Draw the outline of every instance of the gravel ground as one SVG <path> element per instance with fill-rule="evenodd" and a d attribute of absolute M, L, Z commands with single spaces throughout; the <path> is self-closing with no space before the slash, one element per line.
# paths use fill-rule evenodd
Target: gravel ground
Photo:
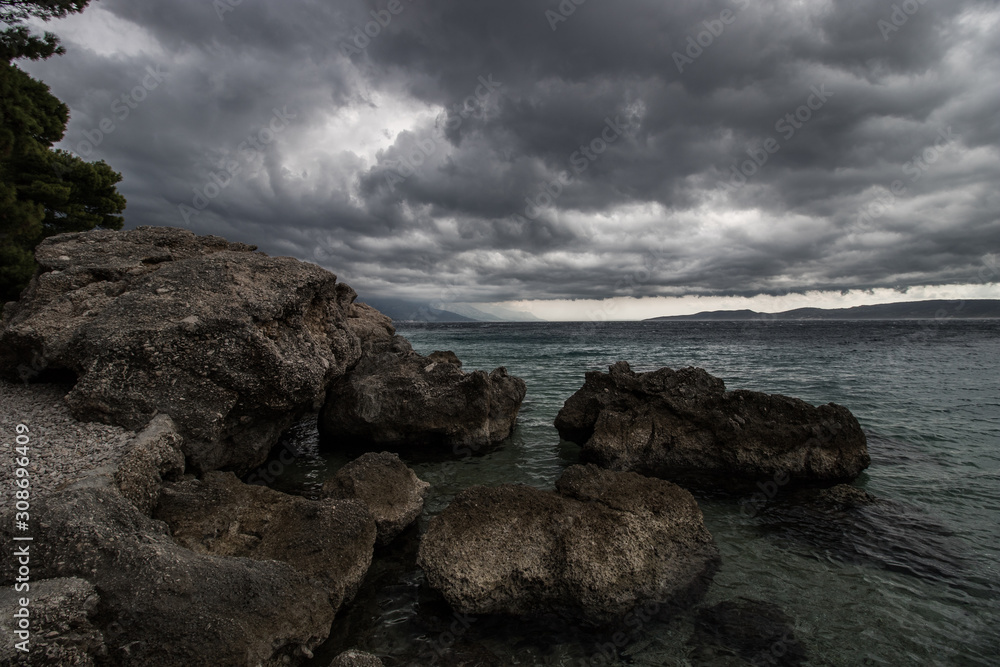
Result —
<path fill-rule="evenodd" d="M 23 385 L 0 380 L 0 447 L 3 453 L 0 469 L 0 506 L 6 508 L 14 500 L 15 458 L 20 457 L 15 451 L 16 426 L 22 424 L 28 427 L 30 463 L 28 467 L 32 501 L 45 496 L 62 485 L 80 478 L 95 468 L 117 464 L 135 433 L 122 428 L 98 423 L 85 423 L 75 420 L 62 399 L 72 386 L 51 384 Z"/>

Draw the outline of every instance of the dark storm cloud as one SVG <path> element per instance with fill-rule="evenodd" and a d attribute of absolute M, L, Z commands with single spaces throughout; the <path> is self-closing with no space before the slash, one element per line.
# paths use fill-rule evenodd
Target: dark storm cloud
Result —
<path fill-rule="evenodd" d="M 1000 175 L 999 2 L 818 0 L 797 3 L 733 0 L 665 3 L 659 0 L 512 0 L 502 3 L 418 0 L 270 3 L 259 0 L 182 0 L 166 3 L 107 0 L 90 8 L 66 42 L 70 56 L 27 66 L 74 109 L 65 147 L 106 160 L 124 174 L 128 224 L 171 224 L 259 244 L 264 250 L 320 262 L 359 287 L 386 294 L 476 300 L 769 292 L 975 282 L 982 255 L 1000 246 Z M 123 44 L 101 49 L 94 39 L 117 29 Z M 99 138 L 101 120 L 111 117 L 116 127 Z M 136 92 L 157 71 L 156 86 Z"/>

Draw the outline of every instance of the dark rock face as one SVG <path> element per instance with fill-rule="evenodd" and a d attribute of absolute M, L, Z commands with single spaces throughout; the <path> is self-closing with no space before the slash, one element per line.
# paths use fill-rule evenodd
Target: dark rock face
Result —
<path fill-rule="evenodd" d="M 927 516 L 915 507 L 876 497 L 861 489 L 847 485 L 838 485 L 828 489 L 801 489 L 779 497 L 773 502 L 767 504 L 757 516 L 765 533 L 776 538 L 782 545 L 796 547 L 824 559 L 831 558 L 844 562 L 873 565 L 889 570 L 970 589 L 978 587 L 984 589 L 995 588 L 971 573 L 962 542 L 951 530 Z"/>
<path fill-rule="evenodd" d="M 396 448 L 413 446 L 464 447 L 475 448 L 500 442 L 512 433 L 526 387 L 522 379 L 510 376 L 502 366 L 488 374 L 482 370 L 464 374 L 454 354 L 441 352 L 426 358 L 414 352 L 406 340 L 398 336 L 390 342 L 366 354 L 354 369 L 331 385 L 320 419 L 320 431 L 333 442 L 344 441 Z"/>
<path fill-rule="evenodd" d="M 794 485 L 826 483 L 853 479 L 870 464 L 865 435 L 849 410 L 833 403 L 816 407 L 798 399 L 743 390 L 726 391 L 723 381 L 698 368 L 634 373 L 626 362 L 618 362 L 606 373 L 588 372 L 584 387 L 567 400 L 554 422 L 562 438 L 581 444 L 585 458 L 615 470 L 628 470 L 698 485 L 729 486 L 782 476 Z"/>
<path fill-rule="evenodd" d="M 423 509 L 425 498 L 430 485 L 422 480 L 393 453 L 365 453 L 339 470 L 334 477 L 324 482 L 323 495 L 330 498 L 358 500 L 366 506 L 376 522 L 378 533 L 378 544 L 386 545 L 419 517 Z"/>
<path fill-rule="evenodd" d="M 634 474 L 613 472 L 590 466 L 572 466 L 560 477 L 555 494 L 525 486 L 473 487 L 462 492 L 444 512 L 432 520 L 419 548 L 418 559 L 430 585 L 441 593 L 456 611 L 466 614 L 544 615 L 549 614 L 570 615 L 592 624 L 614 623 L 642 603 L 656 603 L 668 611 L 694 603 L 714 574 L 719 555 L 692 494 L 671 483 Z"/>
<path fill-rule="evenodd" d="M 185 454 L 196 471 L 229 468 L 243 472 L 263 461 L 280 433 L 308 411 L 320 408 L 328 384 L 357 362 L 363 352 L 359 334 L 391 336 L 391 324 L 370 307 L 352 303 L 357 294 L 324 269 L 289 258 L 271 258 L 245 245 L 178 229 L 142 227 L 127 232 L 98 231 L 60 235 L 44 240 L 35 253 L 41 268 L 20 301 L 4 309 L 0 340 L 0 374 L 22 380 L 57 371 L 69 371 L 79 378 L 66 399 L 78 420 L 110 422 L 137 431 L 159 413 L 170 414 L 185 437 Z"/>
<path fill-rule="evenodd" d="M 93 585 L 79 578 L 62 578 L 30 582 L 30 591 L 18 593 L 9 585 L 0 590 L 0 634 L 3 640 L 0 644 L 0 664 L 7 665 L 17 664 L 90 667 L 103 661 L 108 656 L 103 636 L 94 623 L 100 598 Z M 18 629 L 15 614 L 21 611 L 20 598 L 29 598 L 30 637 L 27 643 L 28 652 L 18 651 L 15 644 L 23 640 L 14 633 Z"/>
<path fill-rule="evenodd" d="M 181 445 L 183 440 L 169 416 L 161 414 L 154 418 L 144 430 L 137 435 L 130 449 L 122 458 L 114 475 L 118 487 L 124 497 L 130 501 L 144 514 L 151 515 L 159 499 L 162 486 L 165 480 L 178 480 L 185 472 L 185 463 Z"/>
<path fill-rule="evenodd" d="M 31 507 L 42 520 L 33 524 L 32 577 L 45 578 L 77 577 L 91 583 L 100 595 L 100 627 L 111 663 L 124 666 L 257 665 L 274 666 L 302 661 L 328 635 L 334 614 L 328 595 L 311 579 L 282 562 L 201 555 L 177 544 L 168 536 L 166 524 L 146 517 L 111 484 L 71 489 L 51 495 Z M 0 538 L 11 545 L 12 515 L 0 517 Z M 0 560 L 0 580 L 12 582 L 14 559 Z"/>
<path fill-rule="evenodd" d="M 323 591 L 328 593 L 334 609 L 353 598 L 371 564 L 376 536 L 375 523 L 364 505 L 356 500 L 314 501 L 281 493 L 264 487 L 244 484 L 231 473 L 211 472 L 201 480 L 190 479 L 164 487 L 154 517 L 169 524 L 174 541 L 200 554 L 283 562 L 316 581 Z"/>
<path fill-rule="evenodd" d="M 688 643 L 694 647 L 692 659 L 694 665 L 717 665 L 720 657 L 732 656 L 739 659 L 738 664 L 763 665 L 779 665 L 783 667 L 797 667 L 805 663 L 806 655 L 803 646 L 795 639 L 792 620 L 777 605 L 743 598 L 728 600 L 699 611 L 696 617 L 695 631 Z"/>

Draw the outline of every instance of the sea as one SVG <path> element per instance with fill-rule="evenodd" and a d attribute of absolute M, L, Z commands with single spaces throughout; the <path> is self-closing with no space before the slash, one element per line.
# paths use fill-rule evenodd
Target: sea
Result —
<path fill-rule="evenodd" d="M 380 553 L 355 601 L 339 614 L 331 637 L 311 664 L 325 664 L 342 649 L 357 648 L 379 655 L 386 665 L 686 665 L 781 664 L 787 649 L 780 643 L 739 663 L 724 650 L 706 650 L 693 636 L 698 609 L 666 619 L 651 617 L 607 633 L 522 619 L 476 619 L 453 614 L 429 590 L 414 560 L 419 533 L 463 488 L 515 482 L 549 490 L 565 468 L 579 462 L 580 447 L 560 440 L 552 421 L 566 399 L 582 386 L 585 374 L 624 359 L 637 371 L 697 366 L 723 379 L 728 387 L 795 396 L 814 404 L 839 403 L 852 411 L 866 432 L 872 464 L 853 484 L 886 502 L 879 511 L 860 518 L 849 512 L 788 522 L 767 520 L 768 512 L 747 511 L 745 499 L 700 492 L 695 494 L 723 560 L 699 608 L 743 598 L 776 606 L 788 617 L 793 640 L 805 650 L 805 665 L 1000 665 L 1000 320 L 938 320 L 922 321 L 787 321 L 567 323 L 415 323 L 396 326 L 419 353 L 450 349 L 462 359 L 465 370 L 505 368 L 528 384 L 515 433 L 498 447 L 479 456 L 434 460 L 418 453 L 401 455 L 432 488 L 418 528 L 392 548 Z M 288 430 L 282 443 L 296 454 L 273 483 L 282 490 L 316 498 L 324 480 L 350 459 L 321 441 L 312 416 Z"/>

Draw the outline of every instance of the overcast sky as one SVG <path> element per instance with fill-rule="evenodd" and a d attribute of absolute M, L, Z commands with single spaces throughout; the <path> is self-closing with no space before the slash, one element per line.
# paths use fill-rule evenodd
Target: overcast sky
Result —
<path fill-rule="evenodd" d="M 617 319 L 730 307 L 776 310 L 804 305 L 837 306 L 920 298 L 1000 297 L 994 255 L 1000 245 L 1000 0 L 503 0 L 347 0 L 266 2 L 262 0 L 99 0 L 81 15 L 48 24 L 69 50 L 66 56 L 24 66 L 70 106 L 72 117 L 63 147 L 122 171 L 128 228 L 144 224 L 177 226 L 256 244 L 267 253 L 293 256 L 325 266 L 364 295 L 409 297 L 438 302 L 510 302 L 550 319 Z"/>

